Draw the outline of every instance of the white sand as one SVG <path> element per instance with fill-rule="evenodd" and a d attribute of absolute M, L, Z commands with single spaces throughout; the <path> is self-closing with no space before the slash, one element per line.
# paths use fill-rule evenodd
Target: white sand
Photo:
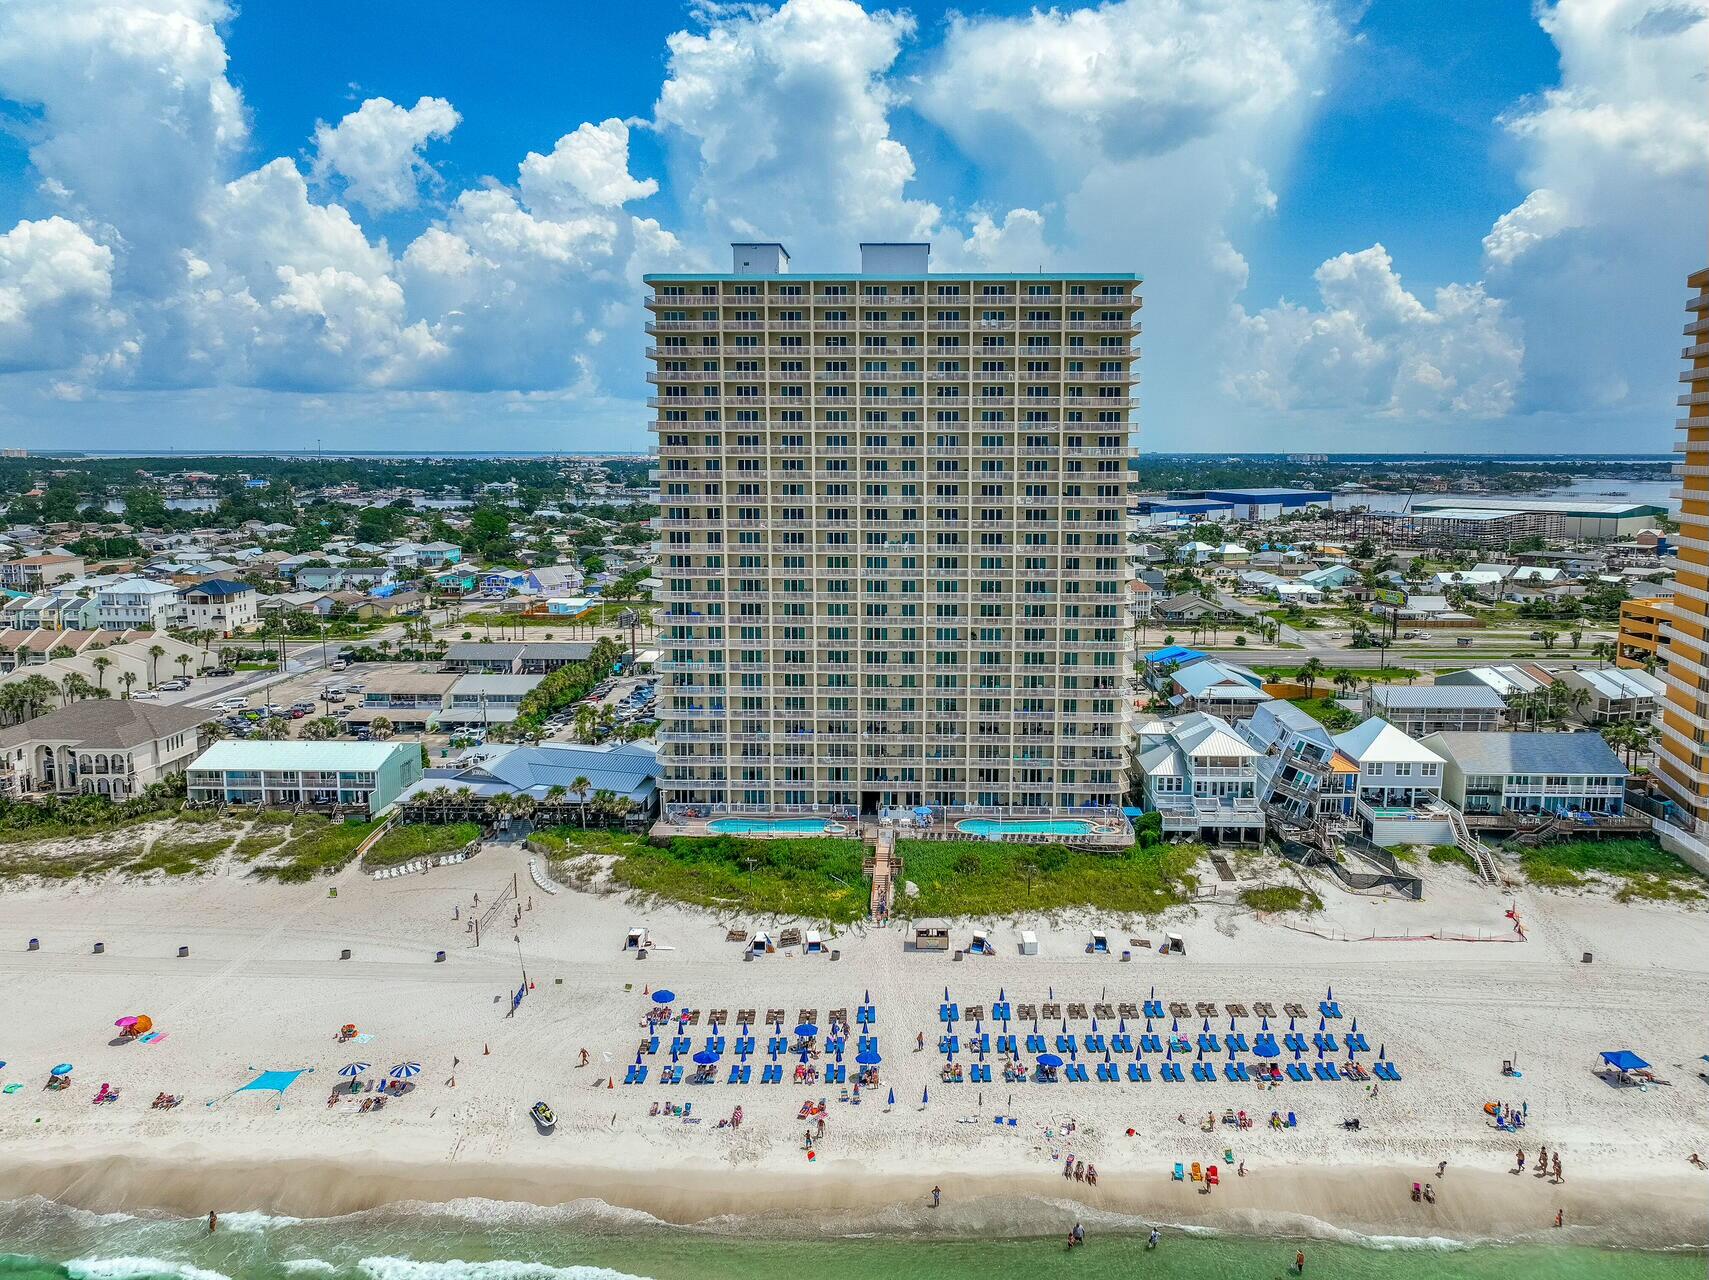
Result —
<path fill-rule="evenodd" d="M 1188 956 L 1088 957 L 1088 919 L 997 923 L 998 958 L 959 961 L 905 951 L 902 928 L 842 934 L 838 962 L 786 953 L 749 963 L 707 915 L 532 888 L 520 853 L 491 848 L 465 865 L 378 883 L 354 872 L 303 887 L 253 883 L 239 866 L 172 883 L 51 886 L 0 895 L 0 1079 L 25 1088 L 0 1100 L 0 1197 L 38 1190 L 94 1207 L 261 1208 L 300 1214 L 474 1194 L 554 1203 L 590 1194 L 680 1220 L 811 1203 L 819 1214 L 917 1200 L 936 1181 L 954 1195 L 1075 1196 L 1096 1206 L 1234 1224 L 1287 1213 L 1413 1235 L 1519 1236 L 1546 1224 L 1557 1207 L 1616 1238 L 1669 1244 L 1702 1239 L 1709 1217 L 1709 1176 L 1685 1164 L 1691 1151 L 1709 1154 L 1709 1087 L 1696 1074 L 1708 1049 L 1709 911 L 1526 892 L 1514 896 L 1528 942 L 1356 941 L 1322 937 L 1446 933 L 1509 937 L 1508 904 L 1455 870 L 1434 868 L 1423 904 L 1327 893 L 1328 909 L 1297 930 L 1225 906 L 1183 910 L 1134 934 L 1183 933 Z M 1232 1083 L 1003 1085 L 939 1084 L 936 1012 L 945 984 L 961 1005 L 989 1004 L 1003 986 L 1012 1002 L 1144 1000 L 1153 983 L 1162 999 L 1316 1004 L 1330 985 L 1348 1016 L 1405 1074 L 1372 1100 L 1358 1084 L 1289 1084 L 1270 1092 Z M 668 986 L 700 1009 L 854 1009 L 868 988 L 878 1006 L 885 1086 L 853 1109 L 830 1087 L 764 1086 L 752 1085 L 603 1087 L 633 1057 L 646 986 Z M 422 1061 L 417 1091 L 374 1114 L 325 1103 L 340 1064 Z M 514 932 L 506 915 L 475 949 L 452 909 L 496 896 L 516 872 L 533 908 Z M 1653 1062 L 1672 1087 L 1615 1090 L 1593 1073 L 1598 1050 L 1629 1047 Z M 1214 1159 L 1228 1146 L 1249 1169 L 1207 1198 L 1167 1180 L 1172 1162 Z M 1539 1143 L 1564 1153 L 1566 1185 L 1508 1175 L 1517 1144 L 1533 1159 Z M 207 1107 L 264 1068 L 316 1068 L 283 1097 L 243 1093 Z M 829 1096 L 828 1136 L 811 1166 L 802 1152 L 801 1101 Z M 112 1044 L 115 1017 L 147 1012 L 168 1036 L 158 1044 Z M 1531 1123 L 1519 1141 L 1488 1126 L 1483 1102 L 1529 1103 Z M 1099 1166 L 1099 1188 L 1063 1181 L 1055 1156 L 1070 1152 Z M 641 922 L 666 946 L 641 962 L 621 950 L 626 928 Z M 1244 1107 L 1259 1127 L 1201 1134 L 1198 1117 Z M 650 1103 L 692 1100 L 701 1125 L 647 1117 Z M 539 1136 L 526 1113 L 538 1097 L 557 1107 L 558 1132 Z M 520 965 L 537 984 L 514 1019 L 504 1017 Z M 76 1064 L 72 1090 L 43 1092 L 50 1066 Z M 1409 1202 L 1413 1179 L 1439 1183 L 1435 1209 Z M 1298 1113 L 1299 1128 L 1276 1134 L 1263 1125 L 1272 1109 Z M 1041 955 L 1016 955 L 1020 927 L 1039 930 Z M 347 1020 L 374 1038 L 339 1046 L 333 1032 Z M 149 1109 L 160 1090 L 187 1096 L 175 1112 Z M 123 1090 L 116 1105 L 89 1104 L 104 1080 Z M 747 1120 L 738 1133 L 714 1128 L 740 1102 Z M 1119 951 L 1129 925 L 1102 919 Z M 1524 1078 L 1502 1079 L 1502 1059 L 1516 1057 Z M 1072 1118 L 1072 1136 L 1046 1137 Z"/>

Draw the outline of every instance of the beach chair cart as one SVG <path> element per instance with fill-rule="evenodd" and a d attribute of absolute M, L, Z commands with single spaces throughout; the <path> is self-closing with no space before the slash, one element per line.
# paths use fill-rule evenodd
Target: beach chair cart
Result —
<path fill-rule="evenodd" d="M 1021 936 L 1020 953 L 1024 956 L 1038 956 L 1038 939 L 1036 933 L 1032 931 L 1023 931 Z"/>

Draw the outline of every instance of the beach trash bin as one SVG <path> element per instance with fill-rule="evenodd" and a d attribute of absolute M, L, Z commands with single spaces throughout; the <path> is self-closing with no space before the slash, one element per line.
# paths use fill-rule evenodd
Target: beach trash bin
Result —
<path fill-rule="evenodd" d="M 352 954 L 351 949 L 345 948 L 340 951 L 340 960 L 349 960 Z"/>
<path fill-rule="evenodd" d="M 437 950 L 435 954 L 435 963 L 443 963 L 446 959 L 446 952 L 443 950 Z"/>
<path fill-rule="evenodd" d="M 1132 957 L 1132 952 L 1128 949 L 1123 949 L 1121 953 L 1121 961 L 1126 962 L 1131 961 Z"/>
<path fill-rule="evenodd" d="M 27 946 L 27 950 L 32 952 L 39 950 L 39 939 L 33 937 L 28 940 Z"/>
<path fill-rule="evenodd" d="M 185 945 L 180 945 L 177 950 L 177 956 L 180 958 L 187 958 L 190 953 L 189 947 Z"/>
<path fill-rule="evenodd" d="M 1593 954 L 1587 950 L 1582 956 L 1582 963 L 1589 964 L 1593 962 Z"/>
<path fill-rule="evenodd" d="M 93 954 L 104 954 L 104 942 L 98 941 L 93 944 Z"/>
<path fill-rule="evenodd" d="M 840 949 L 832 949 L 830 952 L 830 958 L 832 961 L 836 961 L 840 959 Z"/>

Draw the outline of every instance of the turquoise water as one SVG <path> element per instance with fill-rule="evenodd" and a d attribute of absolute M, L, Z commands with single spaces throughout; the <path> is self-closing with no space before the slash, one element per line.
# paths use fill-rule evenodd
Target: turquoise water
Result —
<path fill-rule="evenodd" d="M 0 1277 L 4 1280 L 493 1280 L 766 1280 L 784 1275 L 824 1280 L 1029 1280 L 1066 1271 L 1086 1280 L 1146 1277 L 1167 1280 L 1276 1280 L 1291 1272 L 1296 1247 L 1307 1253 L 1308 1275 L 1369 1280 L 1702 1280 L 1706 1261 L 1702 1253 L 1658 1254 L 1567 1246 L 1457 1246 L 1445 1241 L 1261 1239 L 1197 1235 L 1165 1227 L 1160 1249 L 1147 1251 L 1144 1237 L 1091 1224 L 1087 1245 L 1068 1256 L 1060 1237 L 945 1239 L 926 1225 L 909 1224 L 912 1232 L 806 1239 L 756 1238 L 731 1222 L 714 1230 L 665 1227 L 641 1216 L 590 1203 L 547 1210 L 479 1202 L 303 1221 L 238 1213 L 226 1215 L 212 1237 L 201 1220 L 94 1215 L 30 1200 L 0 1208 Z"/>
<path fill-rule="evenodd" d="M 1056 820 L 1013 820 L 969 819 L 956 823 L 957 829 L 967 834 L 983 837 L 995 835 L 1021 834 L 1028 835 L 1082 835 L 1090 832 L 1094 824 L 1087 820 L 1076 819 Z"/>
<path fill-rule="evenodd" d="M 721 834 L 781 833 L 802 834 L 823 834 L 828 824 L 827 820 L 811 818 L 787 819 L 765 819 L 719 818 L 711 821 L 707 824 L 710 831 Z"/>

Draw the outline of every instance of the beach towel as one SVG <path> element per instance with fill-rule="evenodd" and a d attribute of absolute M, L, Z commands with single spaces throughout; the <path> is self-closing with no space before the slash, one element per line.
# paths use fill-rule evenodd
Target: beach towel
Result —
<path fill-rule="evenodd" d="M 22 1090 L 23 1086 L 21 1083 L 13 1083 L 5 1086 L 0 1092 L 9 1095 L 14 1094 Z"/>

